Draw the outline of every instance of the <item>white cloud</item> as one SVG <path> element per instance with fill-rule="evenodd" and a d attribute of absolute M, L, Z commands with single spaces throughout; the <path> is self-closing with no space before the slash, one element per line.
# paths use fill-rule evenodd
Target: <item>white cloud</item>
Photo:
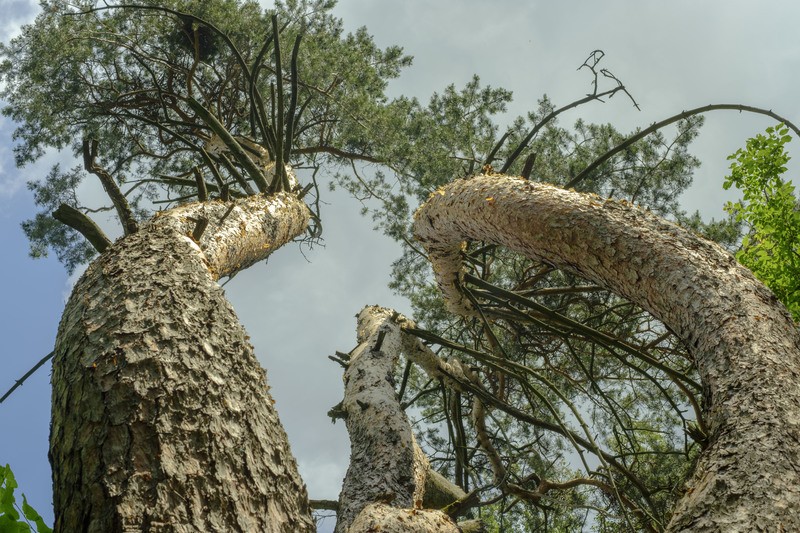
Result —
<path fill-rule="evenodd" d="M 21 25 L 30 23 L 39 10 L 36 2 L 31 0 L 3 0 L 3 17 L 0 23 L 0 42 L 6 42 L 10 39 L 16 37 L 21 31 Z"/>

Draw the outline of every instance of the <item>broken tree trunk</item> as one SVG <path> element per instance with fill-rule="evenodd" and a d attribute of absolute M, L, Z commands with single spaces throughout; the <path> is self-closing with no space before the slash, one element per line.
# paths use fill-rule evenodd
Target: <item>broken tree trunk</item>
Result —
<path fill-rule="evenodd" d="M 442 511 L 427 508 L 433 496 L 452 502 L 466 494 L 433 472 L 424 454 L 415 441 L 410 423 L 397 398 L 393 376 L 404 342 L 397 314 L 388 309 L 368 305 L 358 315 L 358 345 L 351 353 L 349 364 L 344 376 L 345 390 L 343 405 L 351 444 L 350 463 L 340 495 L 336 533 L 398 532 L 443 533 L 460 531 L 455 523 Z"/>

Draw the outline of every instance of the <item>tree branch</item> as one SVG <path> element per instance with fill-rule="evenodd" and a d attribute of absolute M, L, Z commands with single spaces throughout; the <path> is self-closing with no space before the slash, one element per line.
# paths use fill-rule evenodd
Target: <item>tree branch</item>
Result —
<path fill-rule="evenodd" d="M 697 391 L 701 390 L 701 385 L 686 375 L 663 364 L 627 343 L 563 315 L 531 299 L 493 285 L 466 272 L 463 280 L 487 291 L 485 294 L 495 296 L 498 302 L 514 302 L 528 307 L 542 314 L 555 322 L 594 340 L 608 349 L 613 353 L 616 348 L 662 371 L 674 381 L 680 381 L 692 387 Z"/>
<path fill-rule="evenodd" d="M 274 177 L 271 186 L 271 192 L 289 191 L 290 187 L 285 168 L 284 147 L 283 145 L 285 136 L 284 126 L 283 91 L 283 77 L 281 59 L 280 41 L 278 30 L 277 15 L 272 15 L 272 22 L 276 76 L 276 88 L 275 113 L 276 119 L 275 128 L 276 136 Z"/>
<path fill-rule="evenodd" d="M 578 69 L 587 68 L 594 74 L 593 91 L 585 97 L 553 111 L 536 124 L 508 158 L 499 173 L 506 173 L 533 138 L 545 125 L 562 113 L 594 100 L 603 101 L 604 96 L 610 97 L 621 91 L 628 95 L 635 107 L 639 109 L 638 105 L 621 81 L 607 69 L 600 69 L 599 74 L 616 82 L 618 86 L 598 94 L 598 71 L 595 68 L 605 54 L 602 50 L 594 50 Z M 505 135 L 492 151 L 492 157 L 505 139 Z"/>
<path fill-rule="evenodd" d="M 579 184 L 593 171 L 613 156 L 650 134 L 668 125 L 692 116 L 716 110 L 736 110 L 740 112 L 749 112 L 769 116 L 783 123 L 794 131 L 796 135 L 800 138 L 800 129 L 788 120 L 770 110 L 739 104 L 712 104 L 682 112 L 656 123 L 627 139 L 598 158 L 565 185 L 565 189 L 574 188 Z"/>
<path fill-rule="evenodd" d="M 408 358 L 423 369 L 429 377 L 443 379 L 447 387 L 454 390 L 471 393 L 486 405 L 500 410 L 522 422 L 556 433 L 569 440 L 578 450 L 582 448 L 588 450 L 613 467 L 633 484 L 652 507 L 646 485 L 629 469 L 613 455 L 560 423 L 560 419 L 555 423 L 535 416 L 490 394 L 480 383 L 475 383 L 465 375 L 464 366 L 457 358 L 451 358 L 447 361 L 442 360 L 420 341 L 416 340 L 406 347 L 406 354 Z M 417 329 L 413 323 L 408 322 L 401 324 L 403 331 L 417 338 L 472 355 L 486 363 L 499 369 L 508 372 L 493 361 L 494 357 L 446 339 L 426 330 Z"/>
<path fill-rule="evenodd" d="M 85 170 L 98 176 L 104 189 L 114 205 L 125 235 L 135 233 L 138 229 L 138 225 L 129 204 L 112 176 L 103 168 L 96 164 L 96 159 L 98 151 L 98 141 L 94 139 L 85 139 L 83 142 L 83 158 Z"/>
<path fill-rule="evenodd" d="M 51 350 L 51 352 L 38 361 L 34 366 L 19 379 L 15 381 L 15 383 L 0 399 L 0 404 L 8 397 L 18 388 L 34 373 L 45 363 L 53 357 L 55 352 Z"/>
<path fill-rule="evenodd" d="M 208 197 L 208 193 L 207 189 L 206 184 L 200 171 L 198 167 L 196 166 L 192 168 L 192 172 L 195 178 L 198 190 L 198 200 L 202 202 L 206 201 Z"/>
<path fill-rule="evenodd" d="M 294 150 L 296 154 L 303 154 L 326 153 L 338 157 L 351 160 L 356 160 L 378 164 L 385 163 L 385 161 L 371 156 L 343 150 L 330 146 L 309 146 L 311 147 L 297 148 Z"/>
<path fill-rule="evenodd" d="M 186 101 L 195 112 L 224 143 L 236 159 L 239 164 L 241 164 L 256 184 L 260 192 L 265 192 L 269 189 L 269 184 L 261 171 L 250 158 L 241 146 L 225 127 L 216 117 L 194 98 L 188 97 Z"/>
<path fill-rule="evenodd" d="M 338 501 L 332 500 L 309 500 L 310 507 L 314 510 L 321 510 L 338 511 L 339 505 Z"/>
<path fill-rule="evenodd" d="M 579 106 L 594 100 L 599 100 L 605 96 L 611 96 L 625 87 L 620 86 L 602 93 L 589 95 L 551 112 L 533 127 L 523 140 L 519 144 L 512 154 L 508 158 L 501 169 L 499 173 L 506 173 L 522 152 L 528 145 L 535 135 L 548 123 L 562 113 Z"/>
<path fill-rule="evenodd" d="M 302 34 L 300 34 L 296 37 L 292 52 L 290 68 L 291 78 L 291 85 L 290 102 L 286 120 L 286 133 L 284 143 L 284 158 L 287 162 L 290 158 L 293 141 L 294 128 L 295 124 L 295 115 L 297 106 L 298 94 L 298 77 L 297 60 Z"/>
<path fill-rule="evenodd" d="M 53 218 L 76 230 L 86 238 L 99 253 L 102 253 L 112 242 L 95 222 L 81 211 L 67 204 L 61 204 L 52 214 Z"/>

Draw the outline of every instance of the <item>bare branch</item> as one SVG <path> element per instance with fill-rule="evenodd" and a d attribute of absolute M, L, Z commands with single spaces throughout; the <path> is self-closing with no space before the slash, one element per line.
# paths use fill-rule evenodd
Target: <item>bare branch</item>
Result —
<path fill-rule="evenodd" d="M 551 112 L 535 125 L 508 158 L 499 173 L 506 173 L 537 133 L 548 123 L 562 113 L 584 104 L 595 100 L 603 102 L 603 98 L 612 96 L 621 91 L 628 95 L 636 108 L 639 109 L 639 106 L 619 79 L 606 69 L 598 71 L 605 77 L 616 81 L 617 86 L 612 89 L 599 93 L 597 81 L 598 77 L 598 72 L 596 66 L 605 54 L 602 50 L 595 50 L 590 55 L 578 69 L 587 68 L 594 74 L 593 85 L 593 91 L 585 97 L 575 101 Z M 503 142 L 503 138 L 498 144 Z"/>
<path fill-rule="evenodd" d="M 521 177 L 525 179 L 529 179 L 536 159 L 536 154 L 535 152 L 528 155 L 523 166 L 523 169 L 521 173 Z"/>
<path fill-rule="evenodd" d="M 113 177 L 103 168 L 96 164 L 96 160 L 98 149 L 98 140 L 83 140 L 83 157 L 85 170 L 98 176 L 104 189 L 109 196 L 116 210 L 119 219 L 124 231 L 125 235 L 135 233 L 138 229 L 138 225 L 128 202 L 124 195 L 121 191 Z"/>
<path fill-rule="evenodd" d="M 45 363 L 53 357 L 56 352 L 52 351 L 51 352 L 38 361 L 34 366 L 19 379 L 15 381 L 15 383 L 0 399 L 0 404 L 7 398 L 18 388 L 34 373 Z"/>
<path fill-rule="evenodd" d="M 196 166 L 192 168 L 192 172 L 195 178 L 198 190 L 198 200 L 202 202 L 208 200 L 208 193 L 207 189 L 206 184 L 202 175 L 199 168 Z"/>
<path fill-rule="evenodd" d="M 286 124 L 286 136 L 284 148 L 284 158 L 289 161 L 292 147 L 298 96 L 298 74 L 297 61 L 300 44 L 302 37 L 302 33 L 296 37 L 292 52 L 290 68 L 291 82 L 291 88 L 289 109 L 287 113 Z"/>
<path fill-rule="evenodd" d="M 328 154 L 345 159 L 362 161 L 370 163 L 386 163 L 383 160 L 367 155 L 347 151 L 331 146 L 309 146 L 307 147 L 299 148 L 295 149 L 295 153 L 300 154 L 327 153 Z"/>
<path fill-rule="evenodd" d="M 276 92 L 275 111 L 276 119 L 275 123 L 276 141 L 275 152 L 274 156 L 275 162 L 275 176 L 271 185 L 271 192 L 278 192 L 291 189 L 284 165 L 286 160 L 284 156 L 284 147 L 283 145 L 285 136 L 284 125 L 283 78 L 281 58 L 280 41 L 278 29 L 277 15 L 272 15 L 272 22 L 276 76 Z"/>
<path fill-rule="evenodd" d="M 339 505 L 338 501 L 332 500 L 309 500 L 309 504 L 312 509 L 317 510 L 321 510 L 338 511 Z"/>
<path fill-rule="evenodd" d="M 99 253 L 102 253 L 112 242 L 95 222 L 81 211 L 67 204 L 61 204 L 52 214 L 53 218 L 76 230 L 86 238 Z"/>
<path fill-rule="evenodd" d="M 668 125 L 693 116 L 716 110 L 731 110 L 754 113 L 769 116 L 783 123 L 790 128 L 800 137 L 800 129 L 787 119 L 769 110 L 741 104 L 711 104 L 683 112 L 656 123 L 638 133 L 633 135 L 598 158 L 565 185 L 567 189 L 574 188 L 590 175 L 593 171 L 613 156 L 650 134 Z"/>

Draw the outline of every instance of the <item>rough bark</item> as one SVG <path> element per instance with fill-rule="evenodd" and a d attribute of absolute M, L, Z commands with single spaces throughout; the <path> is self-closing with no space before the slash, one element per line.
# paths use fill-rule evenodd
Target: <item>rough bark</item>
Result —
<path fill-rule="evenodd" d="M 451 533 L 461 533 L 461 529 L 452 522 L 447 515 L 439 511 L 408 508 L 399 508 L 383 504 L 373 504 L 368 505 L 358 514 L 351 527 L 345 531 L 352 533 Z"/>
<path fill-rule="evenodd" d="M 347 426 L 351 441 L 351 458 L 340 496 L 336 533 L 352 533 L 376 531 L 389 532 L 458 532 L 458 527 L 444 512 L 426 509 L 426 481 L 429 486 L 439 479 L 429 481 L 430 468 L 427 459 L 415 441 L 408 418 L 400 405 L 394 388 L 393 373 L 403 346 L 403 335 L 396 320 L 398 316 L 390 310 L 369 305 L 358 316 L 358 345 L 351 353 L 349 365 L 344 375 L 345 389 L 343 407 L 347 414 Z M 438 498 L 443 489 L 439 482 Z"/>
<path fill-rule="evenodd" d="M 475 312 L 459 288 L 462 277 L 461 249 L 465 240 L 481 240 L 506 246 L 530 257 L 576 273 L 640 304 L 678 335 L 693 356 L 706 392 L 706 417 L 710 440 L 667 529 L 671 531 L 800 531 L 800 336 L 788 313 L 775 296 L 720 247 L 634 206 L 501 175 L 485 175 L 459 180 L 436 192 L 415 215 L 415 232 L 427 250 L 450 309 L 463 314 Z"/>
<path fill-rule="evenodd" d="M 304 230 L 308 221 L 308 210 L 294 195 L 282 194 L 273 197 L 253 196 L 230 204 L 216 201 L 187 205 L 159 214 L 133 234 L 115 243 L 91 264 L 74 288 L 60 323 L 53 365 L 53 410 L 50 451 L 54 482 L 55 530 L 63 533 L 142 531 L 177 532 L 200 531 L 295 532 L 314 531 L 305 490 L 268 391 L 265 373 L 255 358 L 247 336 L 216 280 L 257 262 Z M 198 243 L 190 236 L 201 218 L 209 222 Z"/>

